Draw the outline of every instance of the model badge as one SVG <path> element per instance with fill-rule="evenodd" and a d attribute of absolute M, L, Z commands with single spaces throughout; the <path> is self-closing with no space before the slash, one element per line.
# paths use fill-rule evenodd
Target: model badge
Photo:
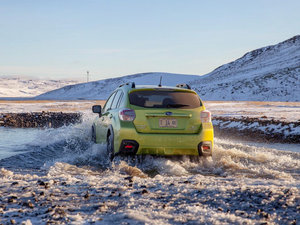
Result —
<path fill-rule="evenodd" d="M 172 115 L 172 112 L 166 112 L 165 115 L 170 116 Z"/>

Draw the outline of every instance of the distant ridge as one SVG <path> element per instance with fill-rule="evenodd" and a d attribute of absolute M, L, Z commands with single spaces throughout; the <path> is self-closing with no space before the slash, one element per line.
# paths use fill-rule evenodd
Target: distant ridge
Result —
<path fill-rule="evenodd" d="M 150 72 L 148 73 L 143 73 L 108 79 L 74 85 L 67 86 L 59 89 L 51 91 L 41 95 L 37 96 L 36 99 L 66 99 L 70 100 L 83 99 L 98 99 L 102 100 L 107 98 L 111 92 L 121 84 L 129 82 L 134 82 L 138 85 L 140 84 L 153 85 L 158 85 L 162 75 L 162 84 L 169 86 L 174 86 L 179 83 L 187 83 L 198 78 L 198 75 L 190 75 L 176 74 L 166 73 Z"/>
<path fill-rule="evenodd" d="M 206 100 L 241 100 L 264 101 L 300 101 L 300 34 L 278 44 L 265 47 L 254 50 L 247 53 L 242 57 L 234 61 L 219 67 L 210 73 L 200 77 L 192 83 L 198 93 Z"/>
<path fill-rule="evenodd" d="M 66 99 L 70 100 L 81 99 L 106 99 L 111 92 L 119 85 L 126 82 L 133 81 L 139 84 L 150 84 L 157 85 L 159 82 L 159 77 L 163 76 L 163 85 L 174 86 L 178 83 L 188 83 L 197 91 L 203 100 L 238 100 L 242 101 L 246 100 L 251 101 L 300 101 L 300 34 L 277 44 L 257 49 L 249 52 L 240 58 L 227 64 L 222 65 L 204 76 L 163 73 L 144 73 L 102 80 L 86 83 L 68 86 L 37 96 L 36 99 Z"/>
<path fill-rule="evenodd" d="M 79 83 L 75 80 L 53 80 L 39 79 L 21 76 L 6 76 L 2 75 L 4 76 L 0 76 L 0 98 L 3 99 L 12 99 L 10 100 L 23 99 L 30 98 L 43 93 L 51 90 L 60 88 L 67 85 Z"/>

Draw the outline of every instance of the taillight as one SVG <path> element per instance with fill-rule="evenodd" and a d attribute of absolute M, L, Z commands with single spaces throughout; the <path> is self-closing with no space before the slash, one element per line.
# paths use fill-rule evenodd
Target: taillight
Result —
<path fill-rule="evenodd" d="M 134 120 L 136 116 L 135 111 L 131 109 L 126 108 L 119 111 L 119 116 L 120 120 L 125 121 L 132 121 Z"/>
<path fill-rule="evenodd" d="M 200 115 L 201 122 L 204 123 L 210 123 L 211 121 L 211 112 L 207 110 L 203 110 Z"/>
<path fill-rule="evenodd" d="M 135 146 L 131 145 L 125 145 L 124 148 L 127 149 L 131 149 Z"/>

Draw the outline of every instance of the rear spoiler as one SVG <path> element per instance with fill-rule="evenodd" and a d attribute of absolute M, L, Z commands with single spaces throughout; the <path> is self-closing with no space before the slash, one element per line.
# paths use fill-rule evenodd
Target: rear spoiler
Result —
<path fill-rule="evenodd" d="M 176 87 L 180 88 L 191 89 L 190 85 L 184 83 L 182 84 L 177 84 Z"/>
<path fill-rule="evenodd" d="M 131 85 L 131 88 L 135 88 L 135 82 L 130 82 L 123 84 L 119 85 L 119 87 L 121 87 L 125 85 Z"/>

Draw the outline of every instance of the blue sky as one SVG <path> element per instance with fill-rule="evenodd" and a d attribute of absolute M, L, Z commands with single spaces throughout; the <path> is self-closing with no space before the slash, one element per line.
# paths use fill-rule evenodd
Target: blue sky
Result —
<path fill-rule="evenodd" d="M 166 72 L 203 75 L 222 65 L 240 57 L 247 52 L 263 46 L 276 44 L 300 33 L 300 0 L 253 0 L 249 1 L 233 0 L 213 0 L 209 1 L 193 0 L 102 0 L 95 1 L 87 0 L 0 0 L 0 75 L 12 75 L 59 79 L 70 78 L 83 79 L 89 69 L 92 80 L 96 80 L 142 72 Z"/>

